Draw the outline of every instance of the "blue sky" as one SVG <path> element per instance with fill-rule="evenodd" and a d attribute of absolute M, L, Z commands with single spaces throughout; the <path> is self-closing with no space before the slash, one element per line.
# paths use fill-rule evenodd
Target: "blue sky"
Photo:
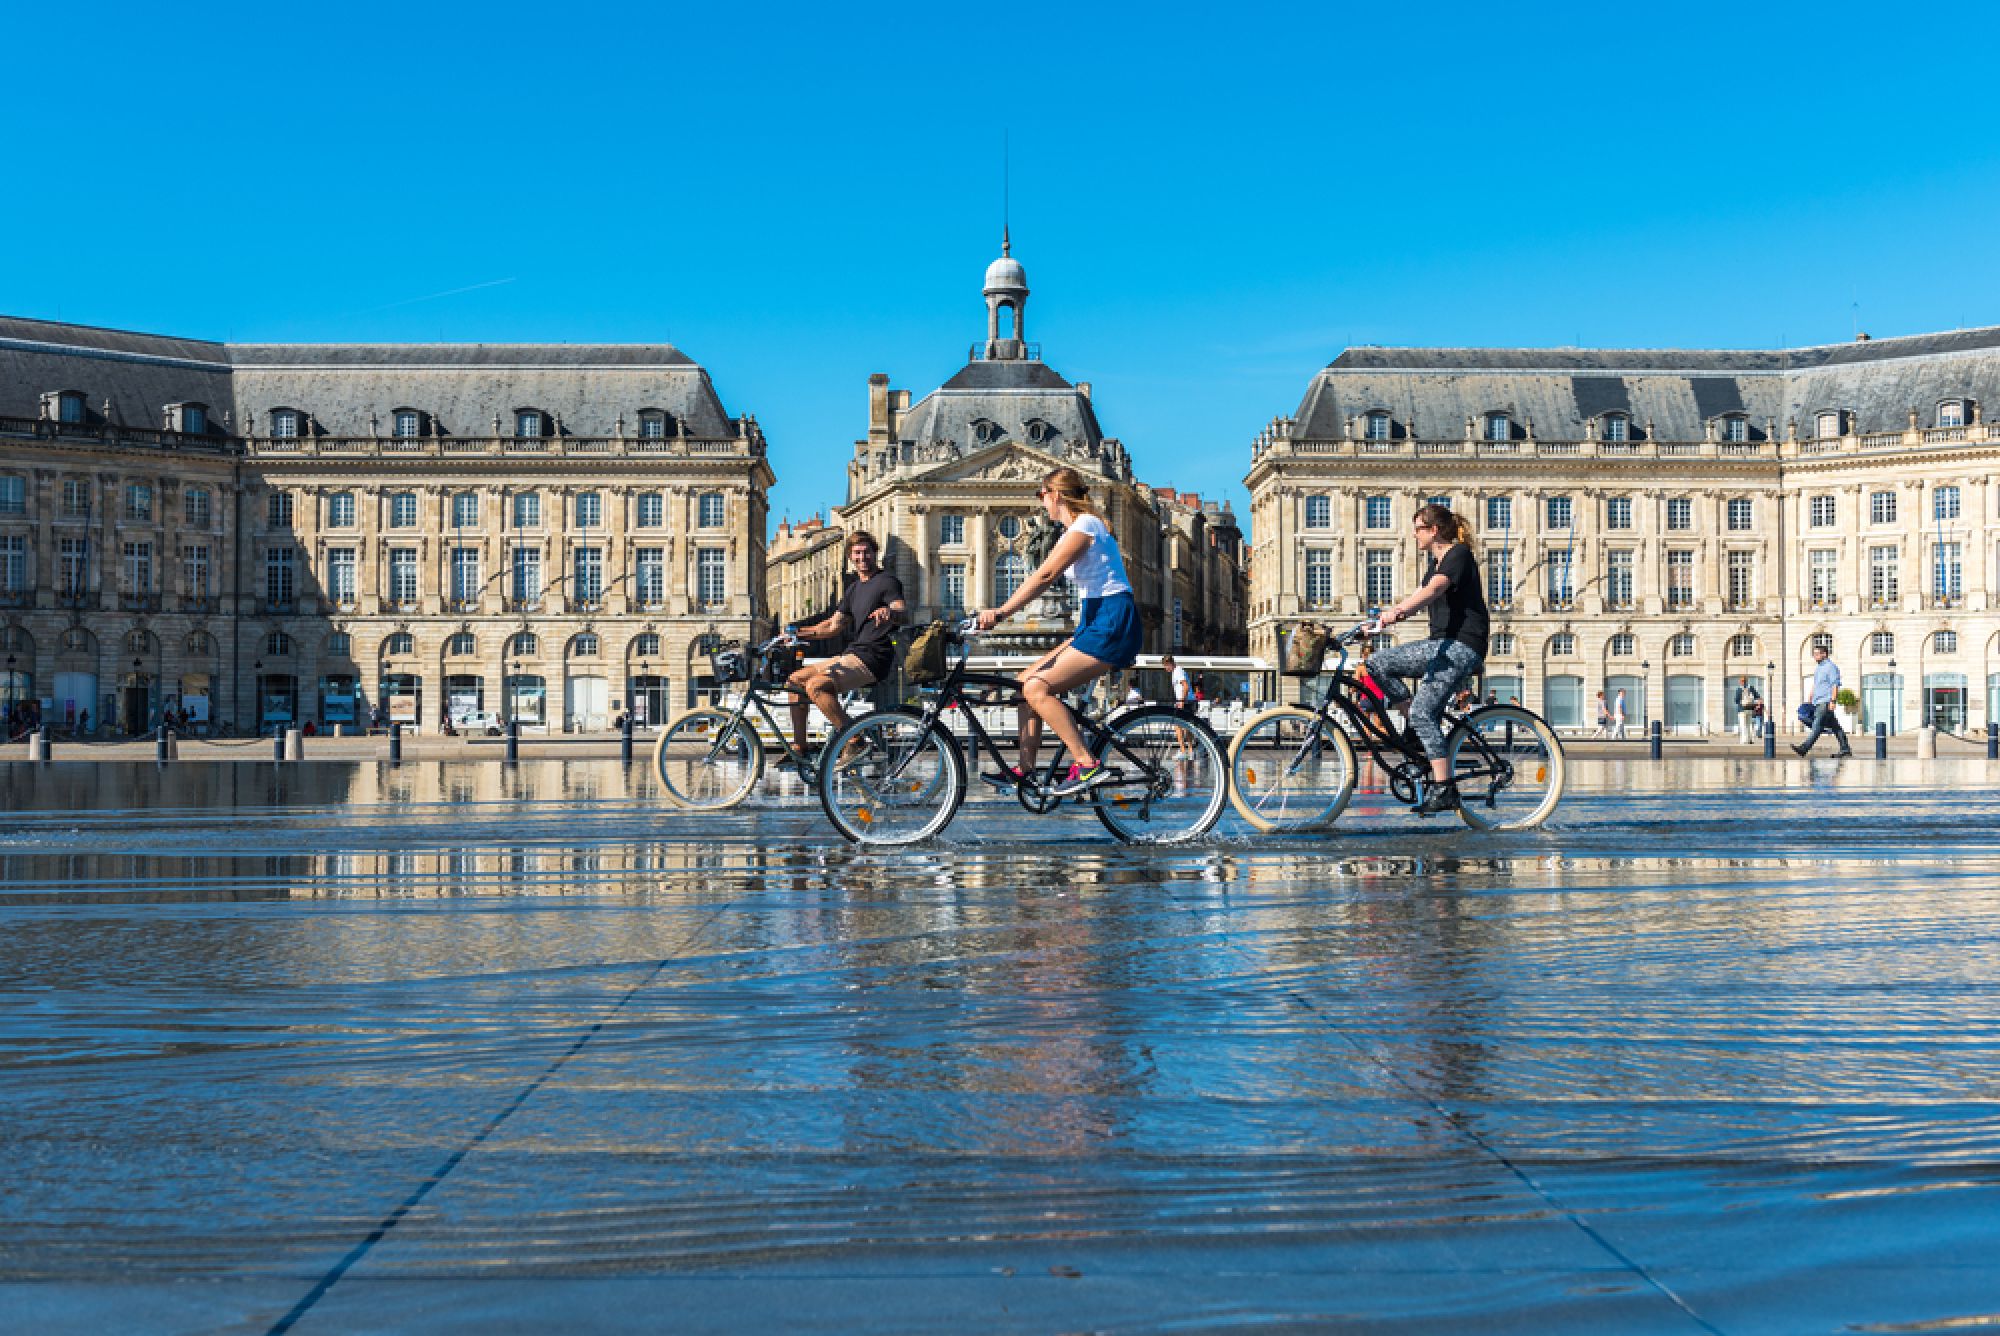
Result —
<path fill-rule="evenodd" d="M 45 3 L 13 15 L 6 143 L 17 192 L 0 215 L 0 312 L 239 341 L 673 341 L 708 367 L 731 412 L 753 411 L 772 440 L 776 514 L 844 501 L 844 463 L 866 425 L 866 375 L 881 370 L 919 397 L 952 374 L 984 327 L 979 281 L 999 242 L 1003 131 L 1011 138 L 1013 236 L 1032 285 L 1028 329 L 1058 372 L 1094 383 L 1100 417 L 1150 481 L 1242 501 L 1250 438 L 1347 344 L 1778 347 L 1971 325 L 1999 323 L 2000 120 L 1989 88 L 2000 6 L 1764 6 L 752 7 L 137 6 Z"/>

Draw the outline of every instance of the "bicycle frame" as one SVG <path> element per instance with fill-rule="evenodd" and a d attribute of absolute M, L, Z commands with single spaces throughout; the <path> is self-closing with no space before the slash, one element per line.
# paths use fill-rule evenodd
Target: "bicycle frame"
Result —
<path fill-rule="evenodd" d="M 1364 690 L 1359 679 L 1345 670 L 1349 657 L 1345 636 L 1335 643 L 1340 654 L 1315 715 L 1329 727 L 1339 727 L 1337 720 L 1343 716 L 1349 725 L 1344 731 L 1367 752 L 1371 762 L 1392 772 L 1405 762 L 1427 767 L 1430 761 L 1416 736 L 1408 731 L 1386 738 L 1379 729 L 1387 719 L 1386 711 L 1373 715 L 1356 702 Z M 1447 706 L 1441 713 L 1440 726 L 1447 735 L 1463 725 L 1480 756 L 1480 766 L 1457 772 L 1458 780 L 1494 777 L 1501 788 L 1511 781 L 1511 768 L 1492 750 L 1474 719 L 1477 712 L 1464 713 Z M 1390 755 L 1399 759 L 1391 764 Z"/>

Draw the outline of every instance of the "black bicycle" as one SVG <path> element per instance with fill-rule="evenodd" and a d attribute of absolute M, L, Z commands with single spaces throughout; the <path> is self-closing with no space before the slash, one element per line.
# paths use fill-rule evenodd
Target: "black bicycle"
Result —
<path fill-rule="evenodd" d="M 741 803 L 765 774 L 766 748 L 754 721 L 746 717 L 753 708 L 807 784 L 817 781 L 814 758 L 793 748 L 789 729 L 772 716 L 772 704 L 787 706 L 800 695 L 786 680 L 799 662 L 794 645 L 782 634 L 752 649 L 735 642 L 718 647 L 710 654 L 712 678 L 718 685 L 744 683 L 744 689 L 732 710 L 707 706 L 688 711 L 662 730 L 655 747 L 655 767 L 670 798 L 679 805 L 700 809 L 723 809 Z"/>
<path fill-rule="evenodd" d="M 1405 803 L 1420 802 L 1432 770 L 1419 739 L 1397 724 L 1377 693 L 1346 669 L 1349 645 L 1375 632 L 1373 623 L 1365 623 L 1334 639 L 1340 655 L 1330 672 L 1325 696 L 1315 710 L 1291 705 L 1268 710 L 1247 721 L 1229 747 L 1232 802 L 1247 822 L 1266 833 L 1298 831 L 1329 825 L 1342 813 L 1354 791 L 1357 773 L 1355 742 L 1359 742 L 1386 777 L 1393 797 Z M 1460 797 L 1459 813 L 1467 824 L 1480 829 L 1526 829 L 1542 824 L 1559 804 L 1564 784 L 1564 755 L 1554 730 L 1538 715 L 1517 705 L 1490 705 L 1463 712 L 1447 707 L 1441 715 L 1448 758 Z"/>
<path fill-rule="evenodd" d="M 980 721 L 975 707 L 992 704 L 1019 705 L 1019 682 L 1012 676 L 967 672 L 974 622 L 967 621 L 954 630 L 944 678 L 924 691 L 921 705 L 884 711 L 854 721 L 827 744 L 818 784 L 822 806 L 835 828 L 852 842 L 875 845 L 905 844 L 936 836 L 951 822 L 966 797 L 969 767 L 976 767 L 983 748 L 1001 773 L 1010 773 L 999 746 Z M 1071 759 L 1051 731 L 1045 734 L 1046 766 L 1012 780 L 1012 792 L 1024 809 L 1039 816 L 1057 811 L 1066 801 L 1090 808 L 1114 837 L 1133 843 L 1174 843 L 1198 838 L 1216 825 L 1227 799 L 1227 767 L 1221 743 L 1203 721 L 1169 707 L 1122 709 L 1102 722 L 1071 710 L 1071 716 L 1110 778 L 1091 789 L 1066 797 L 1052 793 Z M 963 740 L 947 725 L 945 715 L 956 710 L 967 731 Z"/>

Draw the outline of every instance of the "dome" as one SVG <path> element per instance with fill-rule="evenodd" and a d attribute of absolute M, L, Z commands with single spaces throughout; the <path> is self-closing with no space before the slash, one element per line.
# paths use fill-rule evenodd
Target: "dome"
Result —
<path fill-rule="evenodd" d="M 1019 262 L 1004 254 L 987 268 L 984 284 L 984 291 L 989 293 L 1008 290 L 1027 291 L 1027 285 L 1024 268 Z"/>

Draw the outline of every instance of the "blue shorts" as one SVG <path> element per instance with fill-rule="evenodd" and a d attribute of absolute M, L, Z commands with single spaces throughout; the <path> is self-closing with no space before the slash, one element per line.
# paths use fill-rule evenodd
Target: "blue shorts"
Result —
<path fill-rule="evenodd" d="M 1133 596 L 1127 591 L 1101 598 L 1082 600 L 1080 625 L 1072 640 L 1072 648 L 1117 668 L 1129 667 L 1136 659 L 1143 645 L 1143 628 Z"/>

